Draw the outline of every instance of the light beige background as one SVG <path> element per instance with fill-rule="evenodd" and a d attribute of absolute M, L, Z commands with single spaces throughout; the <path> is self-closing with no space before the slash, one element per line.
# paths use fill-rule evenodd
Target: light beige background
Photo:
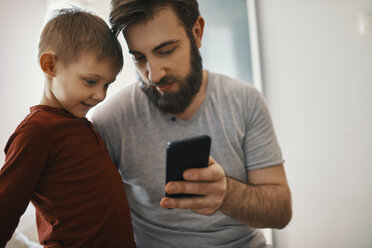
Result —
<path fill-rule="evenodd" d="M 358 15 L 372 12 L 372 0 L 259 0 L 258 8 L 264 91 L 272 114 L 274 124 L 283 152 L 288 179 L 292 190 L 294 216 L 288 227 L 279 231 L 274 231 L 274 247 L 281 248 L 328 248 L 371 247 L 372 210 L 372 151 L 372 34 L 360 34 L 358 27 Z M 32 0 L 6 1 L 0 0 L 0 27 L 1 31 L 0 48 L 0 146 L 2 150 L 8 138 L 18 124 L 28 112 L 29 106 L 37 104 L 41 96 L 43 81 L 37 62 L 37 44 L 48 2 L 44 0 Z M 96 12 L 107 20 L 108 1 L 84 1 L 88 4 L 97 3 Z M 123 73 L 114 87 L 120 88 L 127 79 Z M 4 154 L 0 153 L 0 163 L 4 162 Z"/>

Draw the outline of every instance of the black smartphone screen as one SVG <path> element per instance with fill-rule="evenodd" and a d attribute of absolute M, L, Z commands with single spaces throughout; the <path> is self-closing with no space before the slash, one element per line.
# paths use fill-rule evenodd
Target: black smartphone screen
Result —
<path fill-rule="evenodd" d="M 193 168 L 198 168 L 207 167 L 209 158 L 211 143 L 211 138 L 207 135 L 202 135 L 186 139 L 168 142 L 167 148 L 166 163 L 166 184 L 170 181 L 183 181 L 183 173 L 186 169 Z M 176 198 L 183 197 L 196 196 L 191 194 L 167 194 L 166 192 L 166 196 Z"/>

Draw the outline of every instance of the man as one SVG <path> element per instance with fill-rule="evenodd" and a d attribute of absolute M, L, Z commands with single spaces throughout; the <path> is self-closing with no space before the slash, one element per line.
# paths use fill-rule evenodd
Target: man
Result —
<path fill-rule="evenodd" d="M 136 240 L 138 247 L 266 247 L 264 237 L 256 228 L 284 228 L 291 218 L 291 205 L 290 192 L 286 179 L 281 155 L 268 110 L 262 97 L 253 86 L 203 69 L 199 52 L 203 35 L 204 23 L 195 0 L 117 0 L 112 2 L 110 21 L 116 35 L 122 31 L 135 64 L 139 82 L 123 89 L 94 112 L 93 122 L 107 145 L 113 160 L 119 168 L 126 186 Z M 183 175 L 186 181 L 168 183 L 165 188 L 168 193 L 190 193 L 202 196 L 189 198 L 174 198 L 164 197 L 166 142 L 186 138 L 207 133 L 212 139 L 211 155 L 208 168 L 186 170 Z"/>

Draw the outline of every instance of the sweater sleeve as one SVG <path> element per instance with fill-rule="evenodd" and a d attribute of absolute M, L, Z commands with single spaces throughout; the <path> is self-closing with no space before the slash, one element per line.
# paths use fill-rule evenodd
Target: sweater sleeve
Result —
<path fill-rule="evenodd" d="M 24 212 L 29 202 L 47 161 L 49 145 L 47 141 L 47 137 L 43 132 L 40 127 L 32 123 L 27 123 L 23 125 L 21 124 L 9 139 L 7 144 L 4 150 L 6 155 L 5 162 L 0 171 L 0 247 L 4 247 L 12 235 L 19 222 L 20 217 Z"/>

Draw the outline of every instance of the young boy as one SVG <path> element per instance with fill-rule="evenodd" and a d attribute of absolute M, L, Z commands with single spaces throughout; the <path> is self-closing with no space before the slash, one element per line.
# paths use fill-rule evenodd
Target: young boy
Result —
<path fill-rule="evenodd" d="M 76 9 L 63 9 L 47 23 L 42 32 L 39 45 L 39 60 L 41 68 L 45 75 L 45 87 L 40 105 L 30 107 L 30 113 L 19 125 L 5 146 L 6 160 L 0 172 L 0 247 L 4 247 L 17 226 L 19 220 L 30 200 L 36 209 L 36 219 L 40 243 L 46 247 L 135 247 L 129 208 L 122 180 L 103 143 L 91 124 L 85 117 L 89 109 L 104 100 L 108 86 L 113 82 L 123 65 L 122 51 L 119 43 L 105 22 L 95 15 Z"/>

